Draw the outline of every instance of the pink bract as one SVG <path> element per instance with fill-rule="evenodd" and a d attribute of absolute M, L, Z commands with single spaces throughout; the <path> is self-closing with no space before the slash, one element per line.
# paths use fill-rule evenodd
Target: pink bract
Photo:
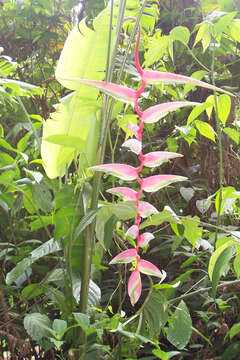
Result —
<path fill-rule="evenodd" d="M 129 249 L 120 253 L 111 260 L 109 264 L 124 263 L 129 263 L 133 261 L 137 256 L 137 250 L 135 249 Z"/>
<path fill-rule="evenodd" d="M 138 126 L 134 124 L 126 124 L 126 127 L 130 129 L 135 136 L 136 137 L 138 136 L 139 126 Z"/>
<path fill-rule="evenodd" d="M 130 88 L 117 84 L 108 82 L 92 80 L 88 79 L 74 78 L 69 77 L 65 78 L 60 78 L 63 80 L 68 80 L 77 82 L 90 86 L 94 87 L 108 95 L 112 96 L 118 100 L 134 105 L 137 95 L 136 96 L 136 91 Z"/>
<path fill-rule="evenodd" d="M 178 157 L 182 157 L 183 155 L 178 153 L 163 151 L 153 151 L 155 152 L 151 152 L 144 155 L 144 166 L 152 168 L 153 167 L 159 166 L 163 163 L 171 159 Z"/>
<path fill-rule="evenodd" d="M 180 181 L 186 181 L 187 179 L 186 177 L 175 175 L 156 175 L 154 176 L 148 177 L 143 180 L 143 182 L 142 187 L 144 191 L 149 192 L 153 192 L 157 191 L 162 188 L 172 183 L 174 183 Z"/>
<path fill-rule="evenodd" d="M 164 117 L 169 113 L 183 107 L 188 106 L 192 106 L 201 105 L 201 103 L 184 101 L 179 101 L 177 102 L 169 102 L 156 105 L 151 107 L 144 111 L 142 116 L 141 119 L 146 123 L 154 123 Z"/>
<path fill-rule="evenodd" d="M 143 218 L 147 218 L 147 217 L 152 215 L 158 213 L 158 211 L 154 206 L 147 202 L 140 202 L 138 207 L 138 211 L 139 211 L 141 217 Z"/>
<path fill-rule="evenodd" d="M 127 230 L 126 235 L 127 236 L 128 236 L 135 240 L 137 238 L 139 231 L 138 227 L 137 225 L 133 225 Z"/>
<path fill-rule="evenodd" d="M 145 260 L 140 259 L 138 263 L 138 269 L 141 273 L 149 275 L 158 277 L 162 279 L 164 275 L 157 267 L 150 262 Z"/>
<path fill-rule="evenodd" d="M 137 192 L 132 189 L 128 187 L 117 187 L 109 189 L 106 191 L 112 194 L 115 195 L 122 197 L 125 200 L 135 200 L 136 202 L 136 196 Z"/>
<path fill-rule="evenodd" d="M 129 139 L 122 144 L 123 147 L 127 147 L 133 152 L 138 155 L 139 155 L 139 154 L 142 150 L 142 144 L 139 140 L 133 139 Z"/>
<path fill-rule="evenodd" d="M 139 246 L 143 248 L 147 246 L 150 241 L 155 238 L 153 234 L 149 232 L 146 232 L 140 235 L 139 243 Z"/>
<path fill-rule="evenodd" d="M 97 165 L 89 168 L 90 170 L 97 171 L 101 171 L 117 177 L 123 180 L 130 181 L 135 180 L 137 176 L 136 168 L 133 167 L 129 165 L 121 164 L 116 164 L 118 163 L 114 164 L 107 164 Z"/>
<path fill-rule="evenodd" d="M 157 71 L 148 70 L 144 70 L 141 76 L 144 81 L 149 84 L 189 84 L 191 85 L 203 87 L 222 92 L 226 93 L 232 96 L 232 94 L 231 93 L 227 91 L 214 86 L 210 84 L 190 77 L 182 75 L 172 73 Z"/>
<path fill-rule="evenodd" d="M 132 306 L 133 304 L 134 306 L 139 299 L 141 294 L 142 288 L 141 279 L 139 271 L 136 269 L 135 269 L 130 276 L 128 283 L 128 292 Z"/>

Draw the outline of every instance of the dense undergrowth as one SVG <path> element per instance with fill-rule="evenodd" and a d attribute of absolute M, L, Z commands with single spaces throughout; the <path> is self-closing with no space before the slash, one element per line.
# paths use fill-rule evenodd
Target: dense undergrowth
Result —
<path fill-rule="evenodd" d="M 74 27 L 71 10 L 76 4 L 72 1 L 7 1 L 1 2 L 0 29 L 0 214 L 0 256 L 1 266 L 0 297 L 0 357 L 11 359 L 112 359 L 238 359 L 240 344 L 239 294 L 240 290 L 239 205 L 239 66 L 240 18 L 238 4 L 231 1 L 140 1 L 135 0 L 121 1 L 87 1 Z M 144 124 L 142 150 L 144 154 L 160 150 L 184 155 L 163 164 L 161 168 L 143 167 L 141 175 L 145 178 L 160 174 L 180 175 L 189 180 L 171 185 L 153 193 L 145 192 L 141 199 L 150 203 L 159 211 L 138 224 L 140 230 L 155 235 L 140 256 L 167 272 L 164 282 L 142 275 L 142 295 L 133 307 L 129 299 L 127 285 L 131 269 L 124 264 L 108 265 L 115 255 L 136 246 L 133 238 L 126 233 L 137 213 L 136 205 L 130 200 L 120 201 L 107 189 L 124 187 L 124 180 L 94 174 L 89 167 L 101 164 L 119 163 L 139 167 L 137 156 L 121 144 L 134 136 L 127 124 L 138 125 L 138 116 L 132 106 L 106 96 L 97 90 L 73 81 L 68 78 L 94 79 L 123 85 L 136 90 L 141 86 L 141 80 L 135 68 L 134 53 L 136 34 L 139 24 L 141 28 L 139 56 L 142 69 L 181 74 L 216 86 L 224 91 L 198 87 L 193 84 L 156 84 L 145 87 L 138 104 L 143 111 L 159 103 L 186 101 L 203 103 L 194 107 L 184 107 L 168 114 L 158 122 Z M 132 190 L 139 191 L 138 183 L 132 182 Z"/>

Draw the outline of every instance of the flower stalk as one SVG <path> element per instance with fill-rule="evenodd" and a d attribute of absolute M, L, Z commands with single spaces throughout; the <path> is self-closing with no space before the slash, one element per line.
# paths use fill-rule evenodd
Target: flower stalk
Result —
<path fill-rule="evenodd" d="M 106 190 L 117 196 L 121 197 L 124 201 L 128 200 L 136 202 L 137 212 L 134 224 L 127 230 L 126 235 L 137 241 L 135 248 L 129 249 L 122 252 L 113 258 L 110 264 L 132 263 L 132 273 L 129 278 L 128 285 L 128 293 L 133 307 L 140 298 L 142 290 L 141 273 L 150 276 L 158 277 L 162 282 L 166 276 L 165 271 L 161 271 L 152 263 L 141 258 L 141 248 L 145 248 L 154 237 L 150 232 L 140 233 L 141 218 L 146 218 L 159 212 L 154 206 L 147 202 L 140 200 L 144 192 L 155 192 L 162 188 L 179 181 L 187 181 L 186 177 L 175 175 L 155 175 L 148 177 L 143 177 L 141 173 L 144 167 L 154 168 L 171 159 L 182 156 L 181 154 L 162 151 L 155 151 L 144 155 L 142 151 L 143 132 L 145 123 L 155 123 L 164 117 L 169 113 L 183 107 L 200 105 L 199 103 L 186 101 L 169 102 L 153 106 L 144 111 L 139 108 L 139 100 L 147 85 L 152 84 L 190 84 L 196 86 L 200 86 L 211 89 L 215 91 L 225 91 L 205 82 L 181 75 L 157 71 L 143 70 L 141 67 L 138 54 L 140 38 L 140 29 L 138 28 L 135 50 L 135 60 L 136 68 L 141 78 L 141 85 L 138 90 L 134 90 L 115 83 L 83 79 L 70 79 L 99 89 L 101 91 L 121 101 L 132 104 L 139 119 L 139 125 L 128 124 L 128 127 L 132 132 L 135 138 L 125 141 L 122 146 L 127 147 L 138 156 L 139 162 L 139 166 L 136 168 L 130 165 L 114 163 L 110 164 L 102 164 L 91 167 L 90 170 L 102 172 L 115 176 L 125 181 L 137 181 L 139 188 L 138 192 L 128 187 L 118 187 Z"/>

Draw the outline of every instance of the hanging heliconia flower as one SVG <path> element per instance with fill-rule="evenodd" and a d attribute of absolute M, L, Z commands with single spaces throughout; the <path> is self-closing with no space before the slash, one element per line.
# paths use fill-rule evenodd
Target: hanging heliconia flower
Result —
<path fill-rule="evenodd" d="M 67 80 L 77 81 L 86 85 L 92 86 L 109 95 L 119 100 L 134 105 L 139 121 L 139 125 L 127 124 L 127 127 L 131 130 L 135 137 L 124 142 L 122 146 L 126 147 L 138 156 L 140 164 L 138 168 L 124 164 L 107 164 L 97 165 L 90 168 L 91 170 L 103 172 L 115 176 L 124 181 L 132 181 L 137 180 L 139 187 L 138 192 L 128 187 L 117 187 L 107 190 L 110 193 L 120 197 L 125 201 L 135 201 L 137 208 L 137 215 L 134 224 L 127 230 L 126 235 L 136 241 L 136 247 L 122 252 L 112 259 L 111 264 L 132 263 L 132 270 L 128 283 L 128 292 L 132 306 L 138 301 L 142 293 L 141 273 L 150 276 L 154 276 L 163 281 L 166 276 L 165 270 L 160 271 L 155 265 L 148 261 L 142 259 L 139 253 L 140 248 L 145 248 L 154 237 L 150 232 L 140 233 L 140 224 L 142 218 L 146 218 L 159 212 L 156 208 L 148 202 L 140 201 L 140 197 L 143 191 L 148 192 L 154 192 L 173 183 L 180 181 L 187 181 L 186 177 L 175 175 L 156 175 L 144 178 L 140 176 L 141 171 L 144 167 L 154 168 L 171 159 L 181 157 L 181 154 L 164 151 L 156 151 L 145 154 L 142 153 L 142 136 L 145 123 L 155 123 L 171 112 L 183 107 L 200 105 L 201 103 L 185 101 L 169 102 L 160 104 L 153 106 L 142 112 L 139 107 L 138 102 L 139 98 L 148 84 L 187 84 L 199 86 L 218 91 L 227 92 L 210 84 L 189 77 L 171 73 L 156 71 L 143 70 L 140 65 L 138 54 L 140 32 L 139 29 L 135 49 L 135 62 L 137 70 L 141 77 L 142 81 L 141 87 L 137 91 L 114 83 L 84 79 L 71 78 L 67 78 Z"/>

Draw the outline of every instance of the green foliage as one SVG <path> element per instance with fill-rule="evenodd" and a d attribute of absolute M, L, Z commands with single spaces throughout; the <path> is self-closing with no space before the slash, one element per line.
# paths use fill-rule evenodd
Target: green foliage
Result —
<path fill-rule="evenodd" d="M 153 195 L 143 194 L 142 200 L 149 201 L 161 211 L 141 223 L 141 228 L 150 231 L 156 226 L 155 239 L 150 242 L 146 257 L 168 273 L 165 283 L 149 285 L 145 276 L 142 282 L 146 291 L 139 306 L 133 309 L 127 300 L 125 283 L 128 279 L 123 269 L 106 267 L 113 254 L 127 248 L 131 240 L 124 236 L 125 229 L 131 225 L 137 210 L 131 202 L 111 202 L 111 196 L 103 191 L 111 186 L 122 186 L 122 182 L 111 178 L 103 178 L 97 210 L 89 207 L 95 187 L 87 167 L 96 164 L 97 144 L 102 124 L 102 99 L 97 90 L 62 78 L 67 76 L 103 80 L 106 74 L 110 6 L 104 10 L 104 1 L 87 1 L 84 16 L 89 15 L 71 30 L 70 9 L 76 4 L 72 1 L 40 1 L 32 3 L 6 0 L 1 4 L 0 47 L 0 202 L 1 225 L 0 257 L 2 273 L 0 297 L 1 332 L 0 337 L 0 357 L 5 351 L 19 358 L 35 355 L 36 346 L 42 358 L 47 358 L 50 348 L 54 357 L 64 359 L 72 356 L 76 347 L 86 352 L 86 359 L 134 359 L 209 358 L 236 359 L 239 353 L 238 283 L 240 275 L 239 228 L 239 174 L 238 170 L 239 136 L 239 37 L 240 21 L 234 1 L 201 0 L 201 7 L 189 0 L 189 7 L 183 6 L 183 1 L 174 2 L 164 1 L 159 4 L 148 1 L 141 22 L 140 62 L 146 70 L 150 67 L 162 71 L 170 71 L 212 83 L 229 91 L 234 91 L 237 96 L 231 99 L 228 95 L 213 94 L 190 85 L 148 87 L 139 105 L 144 110 L 158 102 L 190 100 L 203 103 L 191 110 L 182 109 L 174 114 L 168 114 L 159 124 L 148 124 L 143 153 L 159 149 L 184 153 L 184 158 L 176 160 L 173 164 L 164 163 L 164 170 L 175 173 L 181 172 L 190 179 L 185 188 L 169 188 Z M 116 151 L 124 136 L 117 124 L 125 131 L 127 122 L 136 123 L 136 115 L 131 107 L 115 103 L 111 117 L 105 162 L 129 162 L 137 168 L 136 158 L 124 149 Z M 128 0 L 113 75 L 113 82 L 120 78 L 118 70 L 126 60 L 121 84 L 130 87 L 135 84 L 136 74 L 133 66 L 132 49 L 128 52 L 127 47 L 135 21 L 127 17 L 137 16 L 143 1 Z M 80 309 L 82 277 L 86 255 L 83 250 L 89 228 L 97 237 L 96 243 L 92 242 L 88 254 L 92 253 L 91 276 L 87 301 L 88 312 L 84 315 Z M 223 186 L 220 186 L 218 171 L 220 137 L 223 141 Z M 112 42 L 116 27 L 117 13 L 124 2 L 114 2 Z M 44 166 L 51 181 L 44 173 L 37 140 L 41 137 L 42 125 L 44 139 L 42 149 Z M 75 92 L 68 94 L 53 77 L 56 68 L 59 81 Z M 145 169 L 144 176 L 156 175 L 155 170 Z M 84 332 L 86 339 L 84 346 L 78 342 Z M 221 133 L 215 124 L 218 116 Z M 69 33 L 67 45 L 63 45 Z M 58 175 L 66 175 L 56 181 Z M 126 137 L 132 136 L 130 129 Z M 28 354 L 24 353 L 26 343 Z M 62 50 L 61 60 L 57 63 Z"/>
<path fill-rule="evenodd" d="M 50 327 L 50 322 L 49 318 L 45 315 L 40 313 L 32 313 L 27 315 L 26 315 L 24 319 L 24 327 L 28 333 L 34 340 L 38 341 L 47 336 L 48 334 L 46 327 Z"/>
<path fill-rule="evenodd" d="M 169 320 L 169 326 L 166 331 L 167 335 L 167 339 L 175 346 L 179 349 L 183 349 L 185 347 L 189 340 L 192 333 L 192 321 L 187 307 L 183 300 L 181 301 L 177 307 L 171 318 Z"/>

